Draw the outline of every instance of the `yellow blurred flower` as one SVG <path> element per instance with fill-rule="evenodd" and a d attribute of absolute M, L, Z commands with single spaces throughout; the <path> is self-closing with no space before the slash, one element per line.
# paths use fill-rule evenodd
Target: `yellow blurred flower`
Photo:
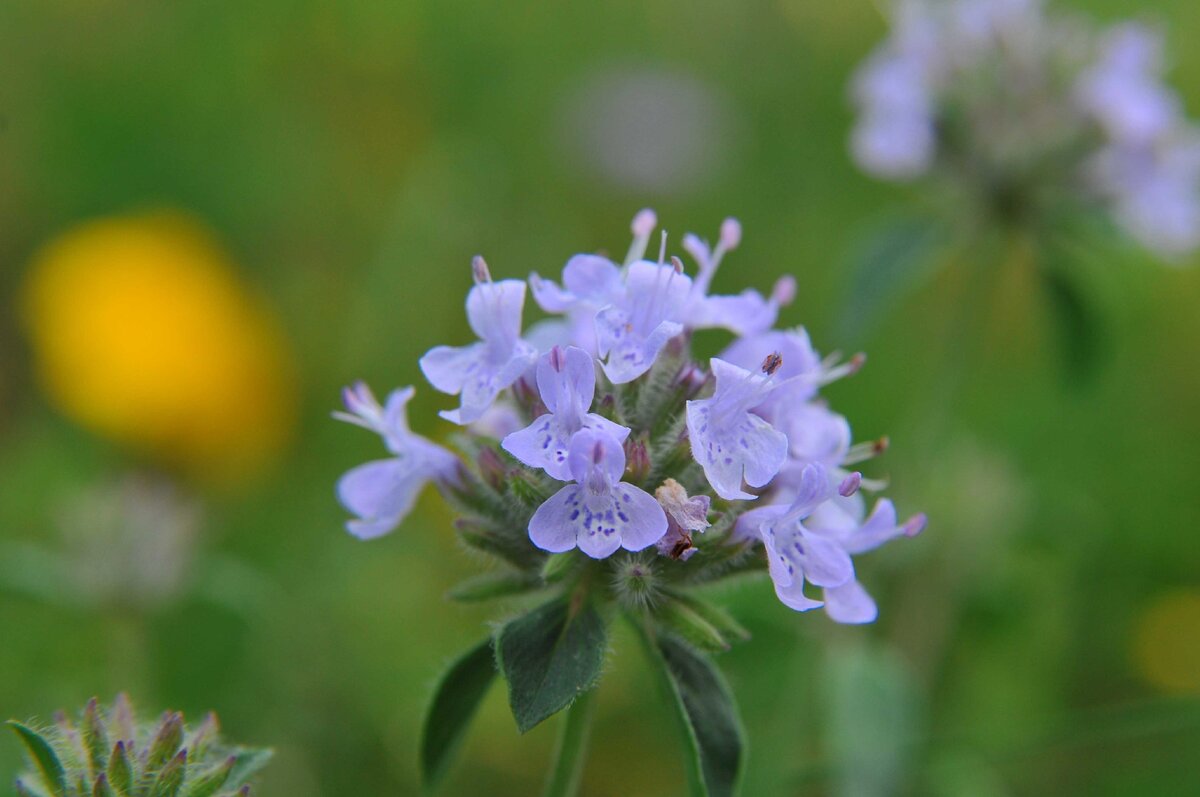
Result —
<path fill-rule="evenodd" d="M 1164 691 L 1176 693 L 1200 693 L 1200 590 L 1177 590 L 1158 597 L 1141 615 L 1135 632 L 1133 655 L 1142 677 Z"/>
<path fill-rule="evenodd" d="M 23 310 L 39 378 L 45 390 L 63 412 L 90 430 L 205 480 L 223 480 L 249 474 L 270 459 L 285 441 L 295 416 L 294 381 L 289 353 L 279 325 L 264 303 L 240 282 L 233 264 L 202 223 L 181 213 L 160 213 L 107 218 L 82 224 L 49 243 L 34 259 L 23 296 Z"/>

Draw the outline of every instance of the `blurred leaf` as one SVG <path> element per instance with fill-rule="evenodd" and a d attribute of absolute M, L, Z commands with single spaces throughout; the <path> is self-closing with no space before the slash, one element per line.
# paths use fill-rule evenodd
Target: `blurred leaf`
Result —
<path fill-rule="evenodd" d="M 1039 272 L 1058 338 L 1066 375 L 1077 382 L 1084 383 L 1095 377 L 1104 349 L 1101 321 L 1077 283 L 1070 275 L 1073 255 L 1064 247 L 1048 244 L 1042 246 Z"/>
<path fill-rule="evenodd" d="M 496 663 L 492 641 L 489 637 L 453 662 L 442 676 L 435 688 L 433 700 L 423 724 L 420 751 L 421 774 L 426 787 L 429 791 L 437 785 L 465 735 L 467 729 L 496 675 Z"/>
<path fill-rule="evenodd" d="M 29 753 L 32 761 L 43 779 L 45 788 L 49 789 L 51 794 L 57 797 L 66 793 L 66 778 L 63 765 L 48 742 L 39 733 L 16 721 L 8 721 L 9 725 L 23 742 Z"/>
<path fill-rule="evenodd" d="M 849 337 L 862 337 L 889 310 L 919 285 L 931 272 L 937 261 L 938 248 L 946 241 L 945 231 L 935 219 L 920 217 L 900 217 L 879 225 L 853 249 L 848 259 L 849 291 L 842 317 L 842 334 Z"/>
<path fill-rule="evenodd" d="M 907 674 L 901 663 L 886 653 L 859 646 L 848 649 L 835 647 L 829 655 L 823 690 L 828 698 L 828 742 L 835 773 L 834 794 L 861 797 L 900 793 L 907 749 L 915 732 L 917 699 Z"/>
<path fill-rule="evenodd" d="M 607 643 L 605 624 L 595 607 L 586 600 L 577 606 L 560 597 L 503 626 L 496 636 L 497 660 L 508 683 L 510 705 L 519 730 L 523 733 L 571 703 L 578 695 L 594 686 L 599 678 Z"/>
<path fill-rule="evenodd" d="M 728 797 L 735 794 L 745 755 L 744 735 L 732 693 L 720 672 L 708 657 L 672 636 L 664 635 L 651 640 L 636 620 L 634 624 L 643 634 L 643 640 L 668 689 L 677 718 L 684 733 L 687 775 L 690 793 L 695 797 Z"/>

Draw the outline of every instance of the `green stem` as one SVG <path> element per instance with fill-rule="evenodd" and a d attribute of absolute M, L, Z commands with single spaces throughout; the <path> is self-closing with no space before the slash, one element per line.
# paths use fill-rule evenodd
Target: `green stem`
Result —
<path fill-rule="evenodd" d="M 561 728 L 551 772 L 543 797 L 574 797 L 579 789 L 590 732 L 593 709 L 593 689 L 582 693 L 566 711 L 566 716 Z"/>

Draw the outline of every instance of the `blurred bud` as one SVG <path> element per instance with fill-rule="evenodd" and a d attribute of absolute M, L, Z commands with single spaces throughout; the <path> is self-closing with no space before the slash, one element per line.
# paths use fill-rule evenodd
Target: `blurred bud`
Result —
<path fill-rule="evenodd" d="M 645 480 L 650 471 L 651 463 L 645 440 L 641 436 L 635 437 L 628 437 L 624 444 L 626 463 L 627 481 L 637 484 Z"/>
<path fill-rule="evenodd" d="M 484 446 L 480 451 L 477 462 L 480 474 L 484 481 L 495 490 L 503 491 L 507 470 L 504 461 L 494 448 Z"/>
<path fill-rule="evenodd" d="M 31 766 L 17 778 L 17 793 L 30 795 L 133 796 L 165 797 L 184 794 L 190 797 L 233 797 L 249 788 L 248 780 L 266 765 L 272 754 L 269 749 L 243 748 L 214 742 L 211 757 L 203 747 L 180 747 L 185 738 L 189 738 L 181 714 L 168 711 L 158 723 L 141 725 L 138 730 L 118 728 L 126 719 L 117 717 L 128 711 L 128 699 L 123 696 L 108 710 L 100 709 L 93 698 L 81 715 L 86 737 L 94 740 L 130 736 L 115 743 L 110 753 L 96 754 L 90 747 L 82 757 L 80 740 L 65 715 L 57 728 L 38 730 L 13 721 L 9 723 L 27 749 Z M 133 748 L 133 738 L 149 739 L 148 746 L 140 755 Z"/>
<path fill-rule="evenodd" d="M 63 569 L 62 575 L 79 601 L 97 607 L 151 610 L 167 606 L 186 590 L 192 563 L 196 557 L 202 518 L 200 506 L 167 481 L 142 475 L 130 475 L 121 480 L 84 490 L 66 502 L 59 512 L 58 522 L 64 544 L 58 553 Z"/>

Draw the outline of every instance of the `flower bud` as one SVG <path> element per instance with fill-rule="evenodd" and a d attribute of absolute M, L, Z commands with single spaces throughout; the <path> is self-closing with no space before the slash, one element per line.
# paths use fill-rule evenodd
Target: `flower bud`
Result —
<path fill-rule="evenodd" d="M 627 480 L 634 484 L 643 482 L 651 470 L 651 463 L 646 444 L 643 437 L 629 437 L 624 444 L 626 463 Z"/>

